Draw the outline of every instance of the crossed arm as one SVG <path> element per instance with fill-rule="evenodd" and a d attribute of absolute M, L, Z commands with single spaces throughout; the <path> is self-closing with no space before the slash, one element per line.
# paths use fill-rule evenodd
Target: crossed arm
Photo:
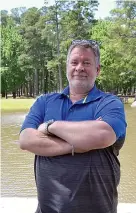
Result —
<path fill-rule="evenodd" d="M 19 138 L 19 144 L 21 149 L 26 150 L 40 156 L 54 156 L 67 154 L 71 152 L 71 148 L 70 144 L 59 138 L 54 136 L 48 136 L 37 130 L 32 128 L 27 128 L 22 131 Z"/>
<path fill-rule="evenodd" d="M 97 121 L 88 121 L 74 122 L 60 121 L 56 121 L 52 124 L 49 127 L 49 132 L 50 132 L 55 136 L 49 136 L 43 133 L 40 129 L 44 129 L 44 123 L 40 125 L 40 126 L 39 130 L 34 129 L 30 128 L 25 129 L 21 132 L 19 140 L 20 148 L 31 152 L 37 155 L 46 156 L 53 156 L 64 155 L 70 153 L 71 153 L 71 143 L 74 147 L 76 153 L 82 153 L 95 149 L 99 149 L 107 147 L 111 145 L 116 141 L 116 137 L 115 133 L 111 127 L 110 126 L 110 125 L 105 122 L 100 120 L 95 120 Z"/>

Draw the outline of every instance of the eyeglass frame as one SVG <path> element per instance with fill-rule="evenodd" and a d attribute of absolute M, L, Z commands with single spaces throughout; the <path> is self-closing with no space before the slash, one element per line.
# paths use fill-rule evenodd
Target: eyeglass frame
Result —
<path fill-rule="evenodd" d="M 95 40 L 90 40 L 92 39 L 88 40 L 85 39 L 81 40 L 76 40 L 76 39 L 72 41 L 71 44 L 71 45 L 74 44 L 87 43 L 88 45 L 88 43 L 92 45 L 98 45 L 99 47 L 99 43 Z"/>

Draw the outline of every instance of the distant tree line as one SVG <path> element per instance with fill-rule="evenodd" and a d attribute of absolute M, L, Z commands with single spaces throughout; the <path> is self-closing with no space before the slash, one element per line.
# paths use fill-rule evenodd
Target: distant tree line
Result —
<path fill-rule="evenodd" d="M 16 8 L 12 9 L 10 14 L 5 10 L 1 10 L 1 22 L 0 26 L 1 30 L 1 90 L 2 97 L 7 97 L 8 94 L 12 94 L 14 99 L 18 96 L 36 97 L 38 94 L 61 90 L 67 85 L 66 72 L 66 57 L 68 48 L 73 39 L 94 39 L 98 41 L 100 45 L 101 59 L 101 75 L 97 80 L 97 84 L 99 88 L 109 92 L 114 92 L 126 95 L 127 94 L 134 94 L 136 91 L 136 2 L 132 1 L 118 1 L 116 5 L 116 9 L 112 10 L 109 18 L 95 20 L 94 15 L 99 5 L 98 1 L 86 0 L 82 1 L 56 0 L 53 6 L 46 5 L 39 9 L 34 7 L 27 9 L 24 7 Z"/>

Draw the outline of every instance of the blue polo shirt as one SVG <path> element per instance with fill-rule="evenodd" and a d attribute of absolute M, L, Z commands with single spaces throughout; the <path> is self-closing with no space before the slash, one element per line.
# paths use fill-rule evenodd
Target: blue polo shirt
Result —
<path fill-rule="evenodd" d="M 82 154 L 77 153 L 74 157 L 69 154 L 61 156 L 50 157 L 40 156 L 35 156 L 35 174 L 38 198 L 38 207 L 36 213 L 91 213 L 89 212 L 98 213 L 117 213 L 117 207 L 118 198 L 117 193 L 117 188 L 120 178 L 120 166 L 117 155 L 124 142 L 124 140 L 126 133 L 126 125 L 124 107 L 121 101 L 116 96 L 99 91 L 95 85 L 86 98 L 80 100 L 73 104 L 69 98 L 69 87 L 65 88 L 62 93 L 55 93 L 42 95 L 37 99 L 31 108 L 22 126 L 22 130 L 26 128 L 32 128 L 37 129 L 40 124 L 51 119 L 58 121 L 76 121 L 95 120 L 100 117 L 112 127 L 116 135 L 117 140 L 116 143 L 111 146 L 104 149 L 93 150 Z"/>

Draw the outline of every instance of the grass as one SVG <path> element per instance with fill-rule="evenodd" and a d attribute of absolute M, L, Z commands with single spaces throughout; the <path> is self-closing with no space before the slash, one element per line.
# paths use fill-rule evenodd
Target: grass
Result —
<path fill-rule="evenodd" d="M 28 111 L 32 105 L 34 103 L 35 99 L 14 99 L 10 98 L 6 99 L 2 98 L 1 101 L 1 110 L 4 111 L 8 112 L 9 110 L 9 112 L 12 111 Z"/>
<path fill-rule="evenodd" d="M 135 98 L 128 98 L 128 104 L 132 104 L 133 103 Z"/>

